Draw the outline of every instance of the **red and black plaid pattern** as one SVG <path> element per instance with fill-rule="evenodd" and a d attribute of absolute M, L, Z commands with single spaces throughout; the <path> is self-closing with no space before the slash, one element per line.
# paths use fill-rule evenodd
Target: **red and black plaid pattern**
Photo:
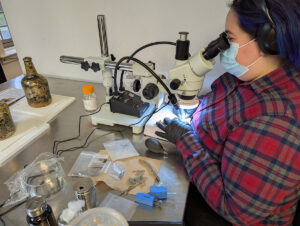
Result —
<path fill-rule="evenodd" d="M 228 73 L 224 74 L 212 84 L 212 92 L 204 96 L 197 110 L 193 115 L 192 124 L 195 130 L 184 135 L 176 144 L 183 156 L 185 166 L 191 178 L 209 205 L 219 214 L 234 224 L 241 225 L 291 225 L 300 193 L 300 72 L 289 66 L 285 66 L 253 82 L 243 82 Z"/>

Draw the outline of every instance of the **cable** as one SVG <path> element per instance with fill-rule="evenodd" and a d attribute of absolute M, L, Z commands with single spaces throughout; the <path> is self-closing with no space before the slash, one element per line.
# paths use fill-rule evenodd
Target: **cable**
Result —
<path fill-rule="evenodd" d="M 0 213 L 0 216 L 1 218 L 8 213 L 14 210 L 23 204 L 28 200 L 26 198 L 25 200 L 19 203 L 5 211 L 6 212 Z"/>
<path fill-rule="evenodd" d="M 131 59 L 132 58 L 139 52 L 144 49 L 148 47 L 156 45 L 167 44 L 176 46 L 176 43 L 175 42 L 163 41 L 158 41 L 160 42 L 155 42 L 147 44 L 141 47 L 135 51 L 134 51 L 130 57 L 131 58 L 127 60 L 126 63 L 129 63 Z M 121 72 L 120 83 L 120 89 L 122 92 L 124 88 L 123 85 L 123 79 L 124 71 Z"/>
<path fill-rule="evenodd" d="M 135 58 L 132 58 L 128 56 L 126 56 L 122 58 L 117 62 L 115 71 L 114 72 L 114 90 L 116 95 L 118 93 L 117 80 L 117 71 L 119 67 L 119 66 L 123 61 L 127 59 L 132 59 L 130 60 L 134 61 L 142 66 L 156 78 L 161 84 L 167 92 L 169 96 L 174 96 L 166 85 L 158 75 L 149 67 L 146 64 L 139 60 Z"/>
<path fill-rule="evenodd" d="M 0 208 L 2 208 L 5 204 L 7 201 L 8 200 L 4 201 L 4 202 L 0 204 Z"/>
<path fill-rule="evenodd" d="M 3 221 L 2 217 L 0 217 L 0 220 L 3 226 L 6 226 L 6 224 L 4 220 Z"/>
<path fill-rule="evenodd" d="M 78 135 L 75 137 L 60 141 L 55 140 L 54 143 L 53 150 L 53 154 L 55 154 L 55 148 L 57 148 L 60 143 L 68 142 L 69 141 L 74 140 L 80 137 L 81 129 L 81 118 L 96 114 L 97 113 L 99 112 L 104 104 L 108 104 L 107 103 L 103 103 L 97 111 L 93 113 L 79 116 L 79 120 Z"/>
<path fill-rule="evenodd" d="M 65 152 L 75 151 L 76 150 L 81 148 L 85 148 L 89 146 L 86 146 L 89 139 L 96 129 L 97 129 L 99 128 L 94 128 L 87 137 L 84 144 L 80 146 L 76 147 L 74 147 L 67 149 L 59 150 L 57 151 L 57 155 L 59 156 Z M 114 132 L 110 132 L 102 135 L 97 138 L 100 138 L 106 136 L 110 134 L 112 134 L 116 132 L 122 133 L 124 131 L 112 131 Z"/>
<path fill-rule="evenodd" d="M 1 216 L 0 217 L 0 222 L 1 222 L 3 226 L 6 226 L 6 224 L 4 220 L 3 220 Z M 0 208 L 2 208 L 5 204 L 7 200 L 5 201 L 4 202 L 0 204 Z"/>
<path fill-rule="evenodd" d="M 94 128 L 87 137 L 83 145 L 76 147 L 68 148 L 70 149 L 57 150 L 56 154 L 59 156 L 65 152 L 74 151 L 81 148 L 85 148 L 87 147 L 86 145 L 89 139 L 96 129 L 98 129 L 99 128 Z M 158 112 L 167 106 L 170 102 L 170 101 L 163 106 L 159 109 L 158 109 L 150 114 L 147 115 L 143 117 L 136 123 L 128 125 L 128 127 L 138 124 L 145 118 L 154 114 Z M 126 130 L 125 128 L 124 130 L 120 131 L 115 131 L 107 133 L 97 138 L 103 137 L 107 135 L 112 134 L 115 132 L 119 132 L 122 136 L 122 132 Z"/>
<path fill-rule="evenodd" d="M 56 154 L 59 156 L 63 153 L 66 152 L 70 151 L 74 151 L 81 148 L 86 148 L 86 145 L 90 137 L 94 132 L 97 128 L 94 128 L 89 134 L 86 139 L 83 145 L 75 147 L 74 147 L 67 149 L 57 150 Z"/>
<path fill-rule="evenodd" d="M 99 112 L 100 112 L 101 108 L 102 110 L 103 105 L 108 104 L 106 101 L 105 103 L 103 103 L 97 111 L 90 114 L 83 115 L 79 116 L 79 122 L 78 131 L 78 135 L 72 138 L 71 138 L 64 140 L 59 141 L 55 140 L 54 142 L 53 149 L 53 154 L 56 154 L 58 147 L 59 144 L 64 143 L 69 141 L 74 140 L 79 138 L 81 133 L 81 119 L 84 117 L 90 116 L 95 114 Z"/>
<path fill-rule="evenodd" d="M 10 208 L 2 213 L 0 213 L 0 222 L 1 222 L 3 226 L 6 226 L 6 224 L 2 217 L 8 213 L 14 210 L 23 204 L 29 199 L 27 197 L 25 200 L 21 202 Z M 1 209 L 10 198 L 7 199 L 7 200 L 0 204 L 0 209 Z"/>
<path fill-rule="evenodd" d="M 167 106 L 170 102 L 169 100 L 164 106 L 159 109 L 158 109 L 150 114 L 147 115 L 140 119 L 137 123 L 131 124 L 130 123 L 129 127 L 140 123 L 142 120 L 145 120 L 143 119 L 149 116 L 151 117 L 152 115 L 158 112 Z"/>
<path fill-rule="evenodd" d="M 142 66 L 147 70 L 160 82 L 163 87 L 167 92 L 168 94 L 168 98 L 170 101 L 174 106 L 174 107 L 178 107 L 177 104 L 177 99 L 175 95 L 171 92 L 167 86 L 157 74 L 149 67 L 141 61 L 135 58 L 131 58 L 131 60 L 134 61 Z M 126 57 L 121 58 L 116 65 L 116 68 L 114 72 L 114 76 L 115 94 L 118 94 L 117 79 L 117 70 L 120 64 L 125 60 L 130 58 L 131 57 L 126 56 Z"/>

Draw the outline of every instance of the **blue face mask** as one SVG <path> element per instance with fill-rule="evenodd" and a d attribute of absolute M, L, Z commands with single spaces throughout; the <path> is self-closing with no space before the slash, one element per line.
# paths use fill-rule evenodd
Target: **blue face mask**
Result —
<path fill-rule="evenodd" d="M 241 46 L 240 47 L 238 43 L 230 42 L 230 48 L 226 50 L 220 54 L 220 61 L 223 66 L 227 72 L 237 77 L 241 77 L 243 75 L 247 72 L 248 72 L 250 67 L 254 65 L 257 61 L 261 59 L 261 57 L 260 57 L 251 64 L 246 67 L 246 66 L 241 65 L 236 61 L 236 57 L 239 49 L 246 46 L 251 43 L 255 41 L 255 38 L 247 43 Z"/>

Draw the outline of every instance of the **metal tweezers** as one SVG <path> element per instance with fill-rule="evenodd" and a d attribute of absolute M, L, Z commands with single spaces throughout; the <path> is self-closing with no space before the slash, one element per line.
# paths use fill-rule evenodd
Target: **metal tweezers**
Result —
<path fill-rule="evenodd" d="M 141 159 L 139 159 L 139 162 L 144 164 L 150 169 L 152 174 L 154 175 L 155 179 L 157 182 L 158 184 L 160 182 L 160 178 L 159 177 L 153 168 L 150 163 L 145 160 Z"/>

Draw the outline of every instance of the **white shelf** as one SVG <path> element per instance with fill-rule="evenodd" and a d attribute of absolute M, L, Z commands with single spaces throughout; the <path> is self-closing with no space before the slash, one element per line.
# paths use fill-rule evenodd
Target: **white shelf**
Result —
<path fill-rule="evenodd" d="M 41 121 L 35 120 L 30 116 L 21 114 L 12 113 L 12 117 L 16 127 L 15 133 L 10 137 L 4 140 L 0 141 L 0 166 L 4 165 L 10 160 L 40 137 L 50 128 L 49 124 Z"/>
<path fill-rule="evenodd" d="M 62 95 L 51 94 L 52 98 L 52 103 L 49 105 L 45 107 L 37 108 L 30 107 L 27 102 L 27 98 L 24 98 L 18 101 L 18 102 L 11 106 L 10 110 L 13 112 L 18 113 L 29 115 L 33 117 L 37 120 L 39 120 L 43 122 L 50 122 L 56 118 L 56 116 L 72 103 L 75 101 L 75 97 L 61 96 Z"/>
<path fill-rule="evenodd" d="M 6 164 L 10 160 L 27 147 L 44 134 L 50 127 L 48 123 L 56 118 L 58 114 L 75 101 L 75 97 L 70 97 L 52 94 L 52 103 L 46 107 L 38 108 L 33 108 L 28 105 L 26 98 L 21 99 L 10 107 L 11 115 L 12 113 L 13 120 L 16 126 L 16 132 L 10 137 L 0 142 L 0 167 Z"/>

